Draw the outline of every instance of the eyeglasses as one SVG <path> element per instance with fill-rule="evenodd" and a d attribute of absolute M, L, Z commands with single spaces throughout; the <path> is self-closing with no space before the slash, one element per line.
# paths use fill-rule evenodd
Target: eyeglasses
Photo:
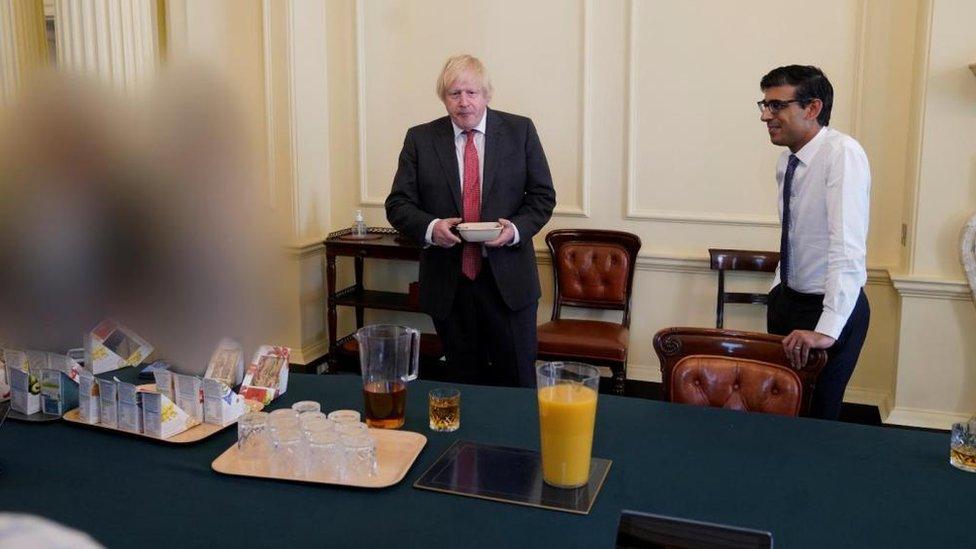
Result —
<path fill-rule="evenodd" d="M 802 107 L 803 100 L 797 99 L 793 99 L 789 100 L 773 100 L 767 101 L 763 100 L 757 102 L 757 106 L 761 114 L 767 109 L 774 115 L 786 108 L 787 108 L 790 103 L 800 103 Z"/>

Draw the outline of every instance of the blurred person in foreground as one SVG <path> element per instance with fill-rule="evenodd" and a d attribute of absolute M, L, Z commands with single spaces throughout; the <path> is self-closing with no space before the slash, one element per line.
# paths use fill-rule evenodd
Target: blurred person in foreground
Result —
<path fill-rule="evenodd" d="M 866 241 L 868 232 L 871 177 L 867 156 L 857 140 L 828 126 L 832 109 L 833 89 L 825 74 L 816 67 L 791 65 L 775 69 L 764 76 L 760 84 L 764 99 L 757 104 L 772 143 L 789 149 L 781 154 L 776 170 L 782 226 L 779 264 L 768 299 L 767 320 L 769 333 L 784 335 L 783 346 L 792 363 L 798 367 L 806 364 L 810 349 L 827 349 L 828 361 L 817 382 L 812 399 L 811 416 L 829 419 L 838 419 L 846 386 L 856 365 L 868 329 L 870 309 L 863 287 L 866 281 Z"/>
<path fill-rule="evenodd" d="M 424 247 L 420 261 L 420 302 L 422 310 L 431 316 L 444 348 L 449 367 L 458 381 L 527 386 L 535 386 L 536 310 L 541 293 L 532 239 L 549 220 L 557 201 L 548 164 L 534 124 L 528 118 L 487 108 L 494 90 L 484 65 L 474 56 L 461 55 L 447 59 L 435 88 L 449 115 L 407 130 L 391 192 L 385 203 L 388 219 L 397 230 Z M 503 227 L 498 237 L 483 244 L 463 242 L 453 230 L 461 222 L 497 221 Z"/>
<path fill-rule="evenodd" d="M 156 345 L 156 356 L 170 360 L 178 371 L 202 373 L 211 352 L 222 336 L 233 337 L 250 346 L 269 336 L 269 320 L 275 319 L 275 298 L 268 267 L 276 262 L 275 244 L 280 243 L 265 204 L 258 203 L 255 183 L 245 162 L 258 155 L 249 154 L 232 98 L 221 83 L 198 71 L 163 76 L 152 91 L 139 99 L 118 96 L 115 90 L 82 79 L 53 73 L 39 80 L 0 120 L 0 271 L 0 345 L 54 351 L 81 346 L 82 336 L 104 318 L 114 317 Z"/>

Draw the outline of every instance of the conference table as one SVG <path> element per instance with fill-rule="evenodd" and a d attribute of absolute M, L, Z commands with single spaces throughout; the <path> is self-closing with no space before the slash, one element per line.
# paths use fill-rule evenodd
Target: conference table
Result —
<path fill-rule="evenodd" d="M 614 461 L 590 515 L 579 515 L 415 489 L 412 483 L 454 442 L 459 440 L 538 449 L 538 425 L 535 393 L 528 389 L 458 385 L 461 391 L 461 428 L 452 434 L 428 431 L 426 397 L 428 389 L 446 384 L 418 381 L 409 384 L 405 429 L 426 435 L 428 442 L 404 480 L 390 488 L 374 490 L 294 483 L 221 475 L 211 470 L 211 462 L 237 440 L 234 426 L 198 444 L 182 446 L 67 423 L 31 424 L 7 421 L 0 430 L 0 511 L 33 513 L 86 532 L 108 547 L 169 546 L 249 547 L 274 545 L 348 547 L 613 547 L 620 511 L 627 509 L 770 531 L 777 547 L 976 547 L 972 502 L 976 477 L 948 465 L 948 434 L 754 414 L 600 394 L 593 454 Z M 318 400 L 325 410 L 363 407 L 360 377 L 292 374 L 287 392 L 268 408 L 285 407 L 298 400 Z M 136 379 L 132 369 L 119 377 Z"/>

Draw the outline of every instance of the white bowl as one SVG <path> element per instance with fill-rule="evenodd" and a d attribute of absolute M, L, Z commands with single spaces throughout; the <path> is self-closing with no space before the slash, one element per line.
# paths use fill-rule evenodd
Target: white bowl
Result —
<path fill-rule="evenodd" d="M 472 223 L 461 223 L 456 226 L 462 239 L 471 242 L 486 242 L 496 239 L 502 231 L 502 225 L 497 222 L 476 222 Z"/>

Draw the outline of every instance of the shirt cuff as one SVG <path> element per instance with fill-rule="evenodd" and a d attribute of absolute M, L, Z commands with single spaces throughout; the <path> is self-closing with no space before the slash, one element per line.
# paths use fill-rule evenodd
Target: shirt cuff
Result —
<path fill-rule="evenodd" d="M 514 223 L 510 226 L 512 226 L 514 233 L 514 237 L 511 243 L 508 244 L 508 246 L 514 246 L 519 244 L 520 242 L 520 236 L 519 231 L 516 225 Z"/>
<path fill-rule="evenodd" d="M 846 324 L 847 318 L 832 312 L 827 311 L 823 311 L 815 329 L 816 332 L 829 336 L 837 340 Z"/>
<path fill-rule="evenodd" d="M 434 227 L 440 220 L 439 218 L 436 218 L 430 222 L 426 230 L 425 237 L 425 244 L 426 242 L 425 248 L 435 244 L 432 240 L 432 234 Z"/>

